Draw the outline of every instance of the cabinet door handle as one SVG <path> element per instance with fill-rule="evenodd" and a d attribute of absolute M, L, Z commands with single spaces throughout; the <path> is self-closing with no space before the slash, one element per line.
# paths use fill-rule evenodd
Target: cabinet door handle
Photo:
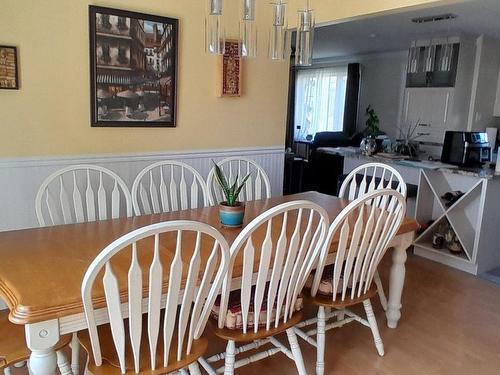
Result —
<path fill-rule="evenodd" d="M 448 92 L 446 96 L 445 105 L 444 120 L 445 125 L 447 121 L 448 111 L 449 103 L 450 93 Z"/>

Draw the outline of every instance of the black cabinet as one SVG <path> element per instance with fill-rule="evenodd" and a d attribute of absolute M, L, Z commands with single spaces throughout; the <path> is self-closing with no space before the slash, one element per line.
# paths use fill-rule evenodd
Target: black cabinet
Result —
<path fill-rule="evenodd" d="M 406 87 L 454 87 L 456 79 L 460 47 L 460 43 L 454 43 L 451 49 L 451 61 L 448 67 L 443 66 L 444 62 L 442 57 L 445 52 L 446 45 L 438 45 L 434 46 L 435 50 L 432 54 L 432 64 L 428 61 L 429 55 L 429 47 L 416 47 L 412 54 L 411 50 L 408 62 L 409 66 L 406 79 Z M 428 70 L 432 65 L 432 70 Z"/>

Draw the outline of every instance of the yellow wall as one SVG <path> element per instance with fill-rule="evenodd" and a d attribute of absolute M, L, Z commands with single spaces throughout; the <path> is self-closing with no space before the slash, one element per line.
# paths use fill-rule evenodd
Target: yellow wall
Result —
<path fill-rule="evenodd" d="M 21 91 L 0 90 L 0 156 L 20 156 L 135 152 L 271 146 L 284 145 L 288 68 L 286 63 L 272 63 L 266 59 L 267 24 L 270 16 L 268 1 L 258 0 L 259 38 L 259 58 L 244 65 L 244 97 L 222 99 L 215 97 L 215 59 L 205 54 L 203 49 L 205 0 L 100 0 L 96 5 L 107 6 L 180 18 L 180 44 L 179 48 L 177 128 L 149 129 L 127 128 L 91 128 L 89 116 L 89 91 L 88 0 L 2 0 L 0 15 L 0 44 L 18 45 L 20 54 Z M 431 0 L 314 0 L 318 22 L 422 3 Z M 226 0 L 229 36 L 237 36 L 236 14 L 238 9 L 237 0 Z M 300 3 L 292 0 L 292 9 Z"/>

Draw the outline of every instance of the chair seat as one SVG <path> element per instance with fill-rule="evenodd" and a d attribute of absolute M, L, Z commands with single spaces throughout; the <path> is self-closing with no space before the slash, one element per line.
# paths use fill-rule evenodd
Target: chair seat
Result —
<path fill-rule="evenodd" d="M 228 308 L 224 320 L 225 328 L 232 330 L 242 331 L 243 321 L 241 305 L 241 290 L 237 290 L 232 292 L 231 292 L 228 303 Z M 267 286 L 262 303 L 262 310 L 260 315 L 258 324 L 262 327 L 266 326 L 267 318 L 266 314 L 267 300 Z M 247 324 L 248 330 L 253 329 L 254 323 L 254 314 L 253 310 L 254 302 L 252 297 L 250 301 L 250 306 Z M 211 317 L 218 321 L 220 313 L 220 297 L 219 297 L 212 308 Z M 295 302 L 294 311 L 300 311 L 303 307 L 303 298 L 300 294 Z M 274 306 L 271 313 L 273 322 L 276 316 L 276 309 Z M 254 290 L 254 286 L 252 290 Z"/>
<path fill-rule="evenodd" d="M 209 319 L 209 327 L 217 336 L 225 340 L 231 340 L 235 342 L 251 342 L 255 340 L 261 339 L 277 335 L 283 332 L 301 322 L 303 317 L 302 311 L 296 311 L 293 315 L 286 323 L 279 324 L 277 328 L 273 328 L 266 330 L 265 327 L 260 327 L 256 333 L 253 331 L 248 330 L 246 334 L 239 330 L 224 328 L 220 329 L 217 325 L 217 321 L 214 319 Z M 270 326 L 274 327 L 274 325 Z"/>
<path fill-rule="evenodd" d="M 11 323 L 8 319 L 9 314 L 8 310 L 2 310 L 0 313 L 0 369 L 10 366 L 18 362 L 29 359 L 30 352 L 26 344 L 24 326 Z M 63 335 L 54 349 L 58 350 L 68 345 L 71 341 L 71 335 Z"/>
<path fill-rule="evenodd" d="M 366 300 L 371 298 L 377 294 L 377 290 L 375 286 L 372 285 L 369 290 L 365 293 L 358 297 L 352 298 L 350 297 L 350 293 L 347 293 L 345 300 L 341 300 L 341 295 L 337 294 L 336 296 L 336 300 L 333 300 L 333 296 L 331 295 L 318 294 L 314 297 L 309 297 L 311 302 L 317 305 L 321 306 L 334 308 L 339 309 L 359 304 Z"/>
<path fill-rule="evenodd" d="M 208 339 L 202 338 L 193 341 L 190 355 L 185 355 L 186 342 L 184 342 L 182 359 L 177 362 L 177 345 L 173 345 L 178 341 L 175 335 L 172 340 L 172 346 L 169 353 L 169 365 L 163 368 L 163 342 L 161 332 L 163 332 L 163 325 L 159 328 L 160 335 L 158 342 L 158 348 L 156 358 L 156 369 L 151 371 L 151 365 L 147 326 L 147 322 L 144 318 L 142 328 L 142 334 L 140 352 L 140 373 L 153 375 L 173 372 L 185 367 L 194 362 L 199 358 L 203 356 L 208 347 Z M 98 326 L 98 331 L 102 357 L 103 361 L 101 366 L 96 366 L 93 355 L 92 348 L 88 331 L 82 331 L 78 333 L 80 343 L 87 353 L 89 357 L 88 370 L 94 375 L 121 374 L 119 362 L 112 336 L 110 324 Z M 130 340 L 126 339 L 125 356 L 126 374 L 135 374 L 133 352 L 130 344 Z M 124 320 L 126 338 L 129 337 L 128 320 Z M 163 322 L 163 316 L 160 321 Z"/>

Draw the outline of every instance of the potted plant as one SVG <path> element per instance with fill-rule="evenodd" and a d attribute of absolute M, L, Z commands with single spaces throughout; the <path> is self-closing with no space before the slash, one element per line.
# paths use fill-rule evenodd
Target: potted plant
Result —
<path fill-rule="evenodd" d="M 247 180 L 250 176 L 250 174 L 243 178 L 239 184 L 238 181 L 238 174 L 231 185 L 221 168 L 214 162 L 215 174 L 218 182 L 223 192 L 225 199 L 225 201 L 219 203 L 219 215 L 222 225 L 229 227 L 240 227 L 243 223 L 245 208 L 244 202 L 238 202 L 238 197 Z"/>
<path fill-rule="evenodd" d="M 366 109 L 365 113 L 367 117 L 365 130 L 364 132 L 365 136 L 362 140 L 360 146 L 362 153 L 366 155 L 370 155 L 374 154 L 377 150 L 377 146 L 376 137 L 380 132 L 378 125 L 379 123 L 379 119 L 373 108 L 369 105 Z"/>
<path fill-rule="evenodd" d="M 377 114 L 376 114 L 374 109 L 373 109 L 370 104 L 366 109 L 365 113 L 366 113 L 367 118 L 366 123 L 365 133 L 367 136 L 371 136 L 375 137 L 376 136 L 380 133 L 379 124 L 379 119 Z"/>
<path fill-rule="evenodd" d="M 420 120 L 417 120 L 415 124 L 406 124 L 405 126 L 399 127 L 399 131 L 400 135 L 393 147 L 395 152 L 412 158 L 417 158 L 419 151 L 419 144 L 418 137 L 429 135 L 429 133 L 416 133 L 417 129 L 423 124 L 420 124 Z"/>

